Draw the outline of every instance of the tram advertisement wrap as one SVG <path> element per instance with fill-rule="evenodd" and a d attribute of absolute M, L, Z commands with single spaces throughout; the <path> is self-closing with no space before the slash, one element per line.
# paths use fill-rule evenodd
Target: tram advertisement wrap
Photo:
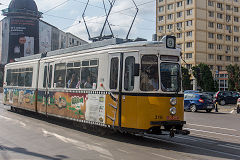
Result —
<path fill-rule="evenodd" d="M 37 54 L 39 51 L 39 24 L 38 20 L 23 18 L 11 18 L 10 20 L 9 43 L 9 49 L 8 62 L 13 62 L 15 58 L 18 58 L 28 56 L 35 54 Z"/>
<path fill-rule="evenodd" d="M 38 106 L 41 106 L 40 110 L 42 111 L 40 112 L 46 112 L 46 105 L 47 107 L 47 113 L 50 114 L 56 114 L 60 116 L 65 117 L 84 120 L 91 121 L 99 123 L 105 123 L 105 95 L 90 94 L 84 93 L 72 93 L 54 92 L 50 92 L 48 97 L 47 100 L 44 92 L 39 92 L 38 95 Z"/>

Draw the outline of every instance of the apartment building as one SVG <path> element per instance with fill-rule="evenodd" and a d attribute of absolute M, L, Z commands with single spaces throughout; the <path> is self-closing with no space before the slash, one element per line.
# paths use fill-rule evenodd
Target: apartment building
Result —
<path fill-rule="evenodd" d="M 189 69 L 193 66 L 201 63 L 205 63 L 209 65 L 214 74 L 226 69 L 226 66 L 230 64 L 240 64 L 240 0 L 157 0 L 157 11 L 156 32 L 159 41 L 164 35 L 175 35 L 177 38 L 177 44 L 181 46 L 184 60 L 183 65 Z"/>

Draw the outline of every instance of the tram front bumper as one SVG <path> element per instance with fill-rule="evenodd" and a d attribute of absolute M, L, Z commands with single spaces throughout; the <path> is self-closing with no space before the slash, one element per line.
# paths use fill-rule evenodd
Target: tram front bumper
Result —
<path fill-rule="evenodd" d="M 186 124 L 186 121 L 153 121 L 149 123 L 152 125 L 169 126 L 167 125 L 171 126 L 175 126 L 173 125 L 178 126 Z"/>

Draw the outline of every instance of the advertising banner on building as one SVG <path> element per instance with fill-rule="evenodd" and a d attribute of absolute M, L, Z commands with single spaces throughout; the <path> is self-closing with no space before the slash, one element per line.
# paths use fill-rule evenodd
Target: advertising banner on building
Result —
<path fill-rule="evenodd" d="M 8 62 L 13 62 L 15 58 L 18 58 L 28 56 L 39 53 L 39 23 L 37 19 L 17 18 L 11 18 L 10 21 L 9 41 L 9 49 Z"/>
<path fill-rule="evenodd" d="M 44 53 L 46 52 L 51 51 L 51 43 L 52 27 L 41 21 L 39 23 L 39 49 L 40 53 Z"/>

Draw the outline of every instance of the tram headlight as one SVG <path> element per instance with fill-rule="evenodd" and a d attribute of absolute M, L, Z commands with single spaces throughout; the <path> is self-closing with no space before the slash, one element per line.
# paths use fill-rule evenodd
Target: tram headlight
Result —
<path fill-rule="evenodd" d="M 170 100 L 170 104 L 173 106 L 175 106 L 177 103 L 177 99 L 175 98 L 171 98 Z"/>
<path fill-rule="evenodd" d="M 175 107 L 171 107 L 173 108 L 170 108 L 170 113 L 171 115 L 175 115 L 177 111 Z"/>

